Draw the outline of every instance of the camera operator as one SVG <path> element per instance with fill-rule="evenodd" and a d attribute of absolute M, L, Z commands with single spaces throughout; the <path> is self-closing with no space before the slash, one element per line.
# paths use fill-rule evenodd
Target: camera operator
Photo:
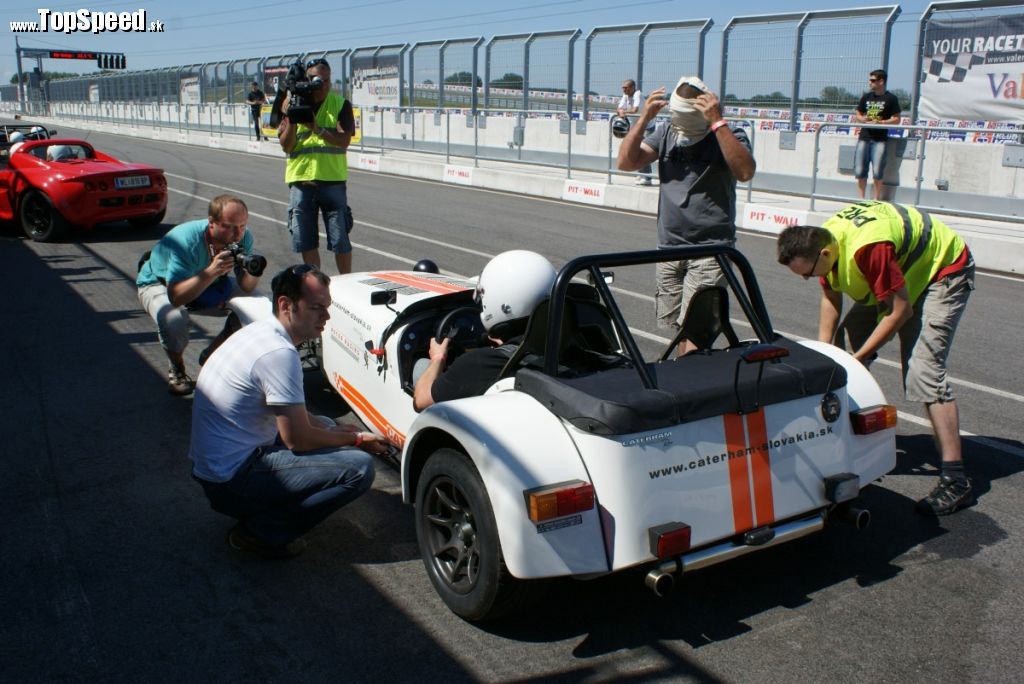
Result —
<path fill-rule="evenodd" d="M 287 157 L 285 179 L 290 188 L 289 223 L 293 252 L 301 253 L 304 263 L 320 267 L 318 227 L 318 215 L 322 211 L 325 219 L 328 251 L 334 252 L 338 273 L 351 273 L 351 245 L 346 224 L 347 196 L 346 182 L 348 173 L 346 152 L 355 127 L 351 103 L 331 89 L 331 70 L 326 60 L 319 58 L 307 62 L 305 74 L 311 85 L 302 84 L 296 89 L 296 77 L 289 72 L 289 91 L 281 108 L 283 116 L 278 128 L 279 142 Z M 298 99 L 309 100 L 313 111 L 313 120 L 308 123 L 297 123 L 287 116 L 299 89 L 308 91 L 308 96 L 300 94 Z"/>
<path fill-rule="evenodd" d="M 231 300 L 254 291 L 266 266 L 266 259 L 253 253 L 253 236 L 246 228 L 248 217 L 247 207 L 241 199 L 230 195 L 219 195 L 209 202 L 208 218 L 185 222 L 170 230 L 141 260 L 137 279 L 138 295 L 143 308 L 156 323 L 161 344 L 169 358 L 168 384 L 171 394 L 186 395 L 193 391 L 194 383 L 185 370 L 183 353 L 189 342 L 189 312 L 224 314 Z M 235 313 L 229 313 L 224 328 L 200 356 L 200 365 L 225 339 L 242 326 Z M 235 277 L 228 276 L 234 270 Z"/>

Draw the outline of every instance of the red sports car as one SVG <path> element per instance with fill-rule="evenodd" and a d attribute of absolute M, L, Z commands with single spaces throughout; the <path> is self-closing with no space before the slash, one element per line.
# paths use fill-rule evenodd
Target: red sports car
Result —
<path fill-rule="evenodd" d="M 52 137 L 57 131 L 47 131 L 38 125 L 0 126 L 0 220 L 16 220 L 30 239 L 43 242 L 61 239 L 73 225 L 91 230 L 96 224 L 124 220 L 136 226 L 156 225 L 164 219 L 167 201 L 167 184 L 162 170 L 148 165 L 123 162 L 96 150 L 84 140 Z"/>

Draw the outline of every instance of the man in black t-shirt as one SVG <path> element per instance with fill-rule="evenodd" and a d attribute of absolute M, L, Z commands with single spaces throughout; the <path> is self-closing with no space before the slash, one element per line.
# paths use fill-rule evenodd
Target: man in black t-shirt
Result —
<path fill-rule="evenodd" d="M 251 115 L 253 120 L 257 142 L 266 137 L 262 135 L 261 124 L 261 106 L 266 103 L 265 93 L 259 89 L 257 82 L 253 81 L 251 84 L 250 91 L 247 95 L 246 100 L 249 104 L 251 109 Z"/>
<path fill-rule="evenodd" d="M 865 198 L 868 170 L 868 165 L 871 165 L 874 184 L 874 200 L 881 200 L 885 165 L 886 146 L 889 130 L 881 128 L 861 128 L 855 153 L 855 173 L 860 197 Z M 855 114 L 856 122 L 870 124 L 899 124 L 901 115 L 900 105 L 897 97 L 886 89 L 887 79 L 886 71 L 879 69 L 871 72 L 869 76 L 869 91 L 863 94 L 856 108 Z"/>
<path fill-rule="evenodd" d="M 450 339 L 430 340 L 429 365 L 416 382 L 414 392 L 414 409 L 421 411 L 435 403 L 484 394 L 499 378 L 499 374 L 518 347 L 530 316 L 540 302 L 548 298 L 555 279 L 555 270 L 546 258 L 536 253 L 523 250 L 514 250 L 497 255 L 486 265 L 477 282 L 476 298 L 481 308 L 481 320 L 494 347 L 469 350 L 460 356 L 445 370 Z"/>

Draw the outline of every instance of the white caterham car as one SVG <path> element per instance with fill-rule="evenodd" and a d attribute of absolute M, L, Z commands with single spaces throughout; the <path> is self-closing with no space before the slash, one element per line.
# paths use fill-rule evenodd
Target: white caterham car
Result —
<path fill-rule="evenodd" d="M 782 338 L 773 330 L 750 265 L 738 251 L 725 247 L 688 247 L 676 249 L 587 256 L 573 260 L 558 272 L 550 296 L 532 314 L 522 343 L 486 395 L 435 404 L 419 414 L 413 408 L 414 377 L 434 336 L 462 350 L 487 343 L 471 281 L 423 271 L 383 271 L 336 276 L 331 280 L 332 314 L 322 337 L 323 371 L 359 418 L 401 447 L 400 466 L 404 501 L 414 504 L 419 547 L 432 584 L 451 610 L 470 621 L 498 617 L 522 605 L 542 579 L 563 576 L 589 578 L 638 566 L 648 570 L 646 584 L 658 594 L 666 592 L 680 574 L 814 533 L 833 520 L 864 526 L 870 515 L 855 506 L 860 489 L 894 468 L 896 414 L 865 367 L 833 345 Z M 713 255 L 727 275 L 729 288 L 708 288 L 697 295 L 680 332 L 701 349 L 676 359 L 677 337 L 657 359 L 646 360 L 612 292 L 613 268 Z M 729 301 L 740 308 L 757 338 L 740 341 L 729 318 Z"/>

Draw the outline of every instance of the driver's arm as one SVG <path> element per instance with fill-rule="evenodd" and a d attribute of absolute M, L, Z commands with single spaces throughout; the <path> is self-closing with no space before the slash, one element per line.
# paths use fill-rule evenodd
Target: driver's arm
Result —
<path fill-rule="evenodd" d="M 417 412 L 422 411 L 435 403 L 432 394 L 431 389 L 435 381 L 443 371 L 450 339 L 446 337 L 439 343 L 432 337 L 430 341 L 429 356 L 430 362 L 428 367 L 419 378 L 414 389 L 414 408 Z"/>

